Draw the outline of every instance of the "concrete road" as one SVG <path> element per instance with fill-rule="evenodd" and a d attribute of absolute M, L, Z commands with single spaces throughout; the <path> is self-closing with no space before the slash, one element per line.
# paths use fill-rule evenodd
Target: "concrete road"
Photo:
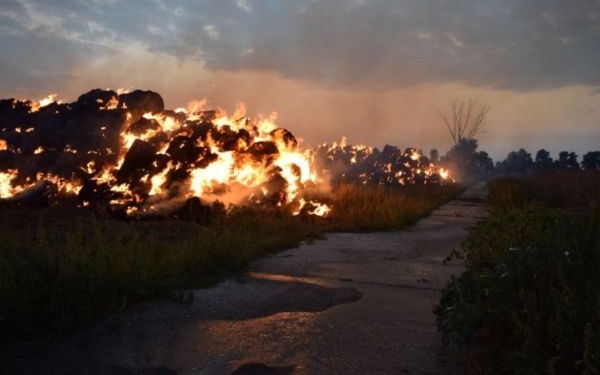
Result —
<path fill-rule="evenodd" d="M 0 372 L 4 374 L 165 374 L 239 374 L 464 374 L 465 367 L 458 355 L 446 352 L 436 329 L 433 308 L 439 300 L 441 289 L 451 275 L 460 273 L 462 266 L 455 261 L 443 266 L 443 259 L 467 237 L 469 227 L 485 216 L 486 187 L 482 184 L 468 189 L 462 196 L 444 205 L 406 231 L 359 234 L 339 233 L 328 234 L 325 239 L 305 244 L 253 263 L 245 277 L 225 281 L 213 288 L 193 291 L 194 300 L 190 304 L 161 301 L 150 302 L 124 313 L 118 322 L 100 324 L 90 329 L 56 340 L 19 346 L 0 355 Z"/>

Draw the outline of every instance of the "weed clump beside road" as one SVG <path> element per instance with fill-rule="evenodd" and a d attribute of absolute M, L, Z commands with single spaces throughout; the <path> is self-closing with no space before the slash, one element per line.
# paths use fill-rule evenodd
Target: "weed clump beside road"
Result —
<path fill-rule="evenodd" d="M 490 198 L 493 205 L 489 218 L 477 225 L 462 247 L 467 270 L 459 277 L 452 279 L 444 289 L 440 303 L 436 310 L 438 325 L 446 342 L 465 349 L 477 373 L 565 374 L 597 374 L 600 370 L 600 257 L 600 172 L 576 170 L 532 175 L 521 179 L 503 178 L 490 182 Z"/>
<path fill-rule="evenodd" d="M 24 338 L 57 334 L 88 324 L 98 317 L 117 313 L 133 303 L 147 299 L 167 297 L 174 291 L 211 285 L 227 274 L 241 269 L 255 258 L 296 245 L 301 241 L 317 238 L 327 231 L 343 230 L 347 231 L 392 230 L 409 225 L 461 191 L 458 185 L 431 185 L 400 188 L 337 186 L 329 196 L 321 197 L 334 207 L 329 219 L 303 215 L 293 216 L 288 210 L 237 208 L 225 212 L 222 207 L 212 207 L 204 217 L 190 216 L 184 220 L 121 221 L 101 212 L 75 208 L 71 201 L 44 208 L 27 208 L 3 205 L 0 212 L 0 345 Z"/>

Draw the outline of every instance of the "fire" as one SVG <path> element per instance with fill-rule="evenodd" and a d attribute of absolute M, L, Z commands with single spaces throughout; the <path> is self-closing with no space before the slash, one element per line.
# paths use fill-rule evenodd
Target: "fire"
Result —
<path fill-rule="evenodd" d="M 330 174 L 334 182 L 343 181 L 361 184 L 372 184 L 405 185 L 439 183 L 450 180 L 448 171 L 435 165 L 414 148 L 408 148 L 403 151 L 396 147 L 387 145 L 382 150 L 362 145 L 347 145 L 347 138 L 342 138 L 341 143 L 323 144 L 317 148 L 316 153 L 319 163 L 325 171 Z"/>
<path fill-rule="evenodd" d="M 324 217 L 328 217 L 332 211 L 331 207 L 326 204 L 315 201 L 312 200 L 308 202 L 301 198 L 299 202 L 299 207 L 292 213 L 295 215 L 299 215 L 302 211 L 306 211 L 308 214 L 313 215 Z"/>
<path fill-rule="evenodd" d="M 19 187 L 13 187 L 11 184 L 12 180 L 13 180 L 17 177 L 18 173 L 16 170 L 9 170 L 5 172 L 0 172 L 0 197 L 2 199 L 11 197 L 18 192 L 22 189 Z"/>
<path fill-rule="evenodd" d="M 303 184 L 310 182 L 317 184 L 322 182 L 310 164 L 311 154 L 309 150 L 301 150 L 292 134 L 275 124 L 276 114 L 260 118 L 256 123 L 247 116 L 245 106 L 239 104 L 231 117 L 223 110 L 205 111 L 206 101 L 190 103 L 187 109 L 179 109 L 172 115 L 161 113 L 145 112 L 137 122 L 129 112 L 126 123 L 120 134 L 120 146 L 119 157 L 114 167 L 105 169 L 92 178 L 99 184 L 109 184 L 111 191 L 120 196 L 111 200 L 111 204 L 125 206 L 128 214 L 135 215 L 147 209 L 143 202 L 151 196 L 153 204 L 162 199 L 172 199 L 175 189 L 177 195 L 187 199 L 197 197 L 208 203 L 215 200 L 221 200 L 231 204 L 243 204 L 250 201 L 259 202 L 275 199 L 278 205 L 296 204 L 301 208 L 306 204 L 300 197 Z M 159 169 L 155 172 L 148 171 L 134 181 L 118 183 L 119 176 L 142 153 L 155 160 L 143 169 Z M 329 211 L 324 204 L 308 212 L 317 215 L 325 215 Z M 166 165 L 160 167 L 157 157 L 171 159 Z M 279 184 L 273 193 L 265 186 Z M 88 164 L 84 170 L 91 174 L 93 165 Z M 175 171 L 184 178 L 173 181 Z M 142 185 L 150 185 L 149 191 L 144 192 Z"/>
<path fill-rule="evenodd" d="M 91 90 L 73 103 L 63 104 L 58 101 L 52 111 L 60 128 L 54 129 L 35 122 L 38 117 L 34 113 L 54 102 L 55 94 L 37 102 L 12 100 L 10 110 L 21 110 L 25 112 L 22 122 L 6 129 L 0 144 L 0 150 L 13 155 L 17 168 L 0 166 L 0 199 L 13 198 L 30 194 L 62 193 L 76 195 L 81 206 L 107 205 L 112 211 L 124 216 L 136 217 L 173 207 L 181 207 L 192 198 L 208 206 L 218 201 L 225 205 L 250 205 L 279 207 L 293 214 L 329 216 L 333 207 L 313 198 L 318 189 L 332 181 L 344 180 L 364 184 L 380 183 L 401 185 L 438 182 L 449 177 L 448 171 L 433 165 L 414 148 L 403 151 L 387 145 L 382 151 L 363 145 L 349 145 L 344 137 L 340 142 L 311 149 L 304 148 L 292 133 L 277 124 L 277 112 L 255 118 L 248 115 L 245 105 L 239 104 L 231 115 L 221 109 L 207 110 L 208 101 L 203 99 L 173 111 L 165 110 L 162 98 L 158 94 L 146 91 L 118 92 L 107 90 Z M 31 145 L 38 145 L 32 153 L 20 150 L 31 150 Z M 55 134 L 72 138 L 60 139 Z"/>
<path fill-rule="evenodd" d="M 332 210 L 331 209 L 328 205 L 316 202 L 311 201 L 310 203 L 316 207 L 311 211 L 309 213 L 319 216 L 326 217 L 330 214 Z"/>
<path fill-rule="evenodd" d="M 117 109 L 118 107 L 119 101 L 117 96 L 112 96 L 105 105 L 101 107 L 101 109 L 110 110 Z M 103 100 L 102 103 L 104 103 Z"/>
<path fill-rule="evenodd" d="M 449 177 L 449 171 L 443 168 L 440 168 L 439 172 L 440 176 L 444 179 L 448 179 Z"/>
<path fill-rule="evenodd" d="M 38 102 L 34 102 L 31 108 L 31 112 L 35 112 L 39 111 L 42 107 L 45 107 L 55 102 L 57 100 L 55 100 L 58 95 L 55 93 L 53 93 L 48 95 L 48 96 L 44 98 L 39 100 Z"/>

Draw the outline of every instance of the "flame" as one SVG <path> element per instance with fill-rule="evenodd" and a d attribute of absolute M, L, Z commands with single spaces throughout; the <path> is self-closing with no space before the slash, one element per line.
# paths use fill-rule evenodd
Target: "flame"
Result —
<path fill-rule="evenodd" d="M 5 172 L 0 172 L 0 198 L 2 199 L 11 198 L 20 193 L 23 193 L 29 189 L 35 188 L 40 182 L 46 181 L 55 185 L 58 192 L 69 194 L 78 194 L 81 188 L 81 187 L 77 182 L 50 174 L 45 174 L 39 171 L 36 175 L 35 182 L 31 182 L 25 185 L 13 185 L 13 181 L 17 178 L 19 174 L 17 170 L 8 170 Z"/>
<path fill-rule="evenodd" d="M 110 100 L 103 106 L 100 107 L 100 109 L 107 110 L 113 110 L 118 108 L 119 101 L 118 97 L 114 96 L 112 96 Z"/>
<path fill-rule="evenodd" d="M 7 198 L 11 197 L 15 194 L 22 190 L 20 187 L 13 187 L 12 182 L 18 175 L 18 170 L 8 170 L 5 172 L 0 172 L 0 198 Z"/>
<path fill-rule="evenodd" d="M 421 156 L 416 150 L 412 150 L 412 152 L 410 156 L 410 158 L 414 161 L 419 160 L 419 159 Z"/>
<path fill-rule="evenodd" d="M 68 144 L 64 147 L 63 152 L 67 152 L 75 154 L 77 153 L 77 150 L 72 147 L 72 146 Z"/>
<path fill-rule="evenodd" d="M 293 213 L 293 215 L 299 215 L 304 209 L 308 214 L 323 217 L 327 217 L 331 214 L 332 210 L 330 206 L 326 204 L 315 201 L 312 200 L 308 202 L 302 198 L 299 201 L 299 205 L 297 209 Z"/>
<path fill-rule="evenodd" d="M 316 183 L 321 181 L 310 162 L 311 154 L 309 150 L 302 150 L 297 147 L 297 141 L 286 131 L 275 132 L 280 129 L 275 123 L 277 115 L 273 113 L 266 117 L 260 116 L 256 123 L 246 116 L 246 106 L 240 103 L 231 116 L 221 109 L 214 111 L 214 115 L 200 110 L 206 106 L 206 100 L 190 103 L 187 109 L 179 109 L 176 113 L 185 115 L 185 120 L 161 113 L 146 113 L 141 117 L 149 125 L 141 129 L 137 128 L 131 113 L 127 113 L 127 122 L 120 136 L 121 147 L 116 164 L 96 172 L 95 164 L 89 162 L 83 170 L 90 174 L 97 173 L 92 179 L 100 184 L 108 184 L 112 192 L 119 195 L 110 200 L 110 204 L 127 206 L 128 214 L 138 214 L 145 196 L 152 197 L 154 202 L 169 198 L 172 193 L 170 177 L 174 170 L 183 170 L 189 177 L 178 185 L 177 190 L 183 192 L 185 198 L 198 197 L 208 203 L 216 199 L 242 205 L 244 201 L 265 202 L 266 197 L 277 195 L 278 205 L 297 204 L 302 192 L 302 185 L 310 181 Z M 136 140 L 144 141 L 147 147 L 152 147 L 156 155 L 174 156 L 169 154 L 185 147 L 194 147 L 205 151 L 198 160 L 192 160 L 176 162 L 172 160 L 158 171 L 146 173 L 136 181 L 118 182 L 117 174 L 125 167 L 126 159 Z M 192 146 L 182 143 L 174 149 L 173 138 L 179 136 L 188 137 L 194 132 L 189 126 L 208 122 L 213 126 L 204 137 L 199 137 Z M 282 179 L 281 191 L 272 191 L 267 187 L 276 174 Z M 314 208 L 308 212 L 317 215 L 324 215 L 329 211 L 312 201 Z M 234 143 L 226 145 L 219 139 L 230 133 L 237 137 Z M 134 185 L 149 184 L 147 193 L 133 193 Z M 205 164 L 204 159 L 209 157 L 211 162 Z M 152 165 L 159 167 L 155 160 Z M 240 133 L 248 136 L 239 137 Z"/>
<path fill-rule="evenodd" d="M 438 173 L 442 179 L 448 179 L 449 177 L 449 171 L 443 168 L 440 168 Z"/>
<path fill-rule="evenodd" d="M 175 111 L 149 112 L 142 114 L 139 108 L 119 106 L 119 97 L 114 95 L 109 100 L 97 99 L 99 111 L 113 111 L 121 120 L 114 125 L 110 120 L 95 125 L 94 132 L 101 138 L 115 140 L 90 149 L 78 149 L 81 142 L 64 143 L 59 146 L 48 146 L 50 151 L 34 160 L 44 164 L 59 150 L 75 155 L 61 156 L 67 163 L 76 162 L 76 171 L 59 175 L 46 172 L 32 173 L 11 169 L 0 172 L 0 198 L 10 198 L 28 189 L 53 184 L 59 193 L 79 195 L 80 205 L 88 206 L 98 200 L 129 215 L 139 215 L 168 206 L 174 201 L 181 202 L 193 197 L 198 198 L 206 205 L 217 201 L 231 205 L 248 204 L 279 206 L 294 214 L 308 214 L 326 217 L 331 214 L 333 208 L 317 200 L 307 198 L 313 186 L 322 186 L 338 167 L 343 167 L 342 177 L 361 183 L 415 184 L 450 178 L 448 171 L 427 162 L 416 149 L 394 150 L 386 154 L 366 145 L 349 145 L 344 136 L 339 143 L 325 144 L 313 149 L 304 149 L 289 131 L 277 125 L 277 113 L 273 112 L 267 116 L 249 117 L 245 104 L 238 104 L 231 115 L 222 109 L 206 110 L 208 103 L 206 99 L 189 103 L 187 108 L 179 108 Z M 53 102 L 57 95 L 53 95 L 29 106 L 32 113 Z M 8 140 L 0 139 L 0 150 L 9 150 Z M 35 155 L 41 154 L 46 150 L 40 145 L 34 151 Z M 18 145 L 11 144 L 10 152 L 19 153 Z M 21 127 L 14 127 L 15 132 L 22 132 Z M 37 128 L 29 127 L 26 132 L 32 132 Z M 17 186 L 17 181 L 26 183 Z"/>
<path fill-rule="evenodd" d="M 318 147 L 315 152 L 319 157 L 319 161 L 326 171 L 342 170 L 342 173 L 334 172 L 334 180 L 341 180 L 363 184 L 392 184 L 403 185 L 437 183 L 442 183 L 442 180 L 450 180 L 448 171 L 433 164 L 414 148 L 408 148 L 403 151 L 395 147 L 386 145 L 382 151 L 363 145 L 348 145 L 347 140 L 344 136 L 339 143 L 323 144 Z"/>
<path fill-rule="evenodd" d="M 332 212 L 331 208 L 328 205 L 317 202 L 311 201 L 310 203 L 316 207 L 311 211 L 309 213 L 317 216 L 326 217 Z"/>
<path fill-rule="evenodd" d="M 53 94 L 50 94 L 46 97 L 36 102 L 33 102 L 31 108 L 30 112 L 36 112 L 40 110 L 42 108 L 51 104 L 55 102 L 57 100 L 55 100 L 58 95 L 55 93 L 51 93 Z"/>

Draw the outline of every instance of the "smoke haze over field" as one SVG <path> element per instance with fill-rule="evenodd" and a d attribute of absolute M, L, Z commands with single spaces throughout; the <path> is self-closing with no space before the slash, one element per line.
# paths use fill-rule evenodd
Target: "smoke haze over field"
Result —
<path fill-rule="evenodd" d="M 434 147 L 444 152 L 452 145 L 437 112 L 447 110 L 451 101 L 476 98 L 490 106 L 490 126 L 479 137 L 481 147 L 497 159 L 503 159 L 509 151 L 523 147 L 532 153 L 543 146 L 555 154 L 564 149 L 582 153 L 600 148 L 600 0 L 571 1 L 548 0 L 469 1 L 417 0 L 402 1 L 324 0 L 151 1 L 137 2 L 111 0 L 79 1 L 5 0 L 0 11 L 0 97 L 41 98 L 54 91 L 64 100 L 74 100 L 81 93 L 97 87 L 154 89 L 162 94 L 168 107 L 179 107 L 194 99 L 207 98 L 211 104 L 230 110 L 239 102 L 246 102 L 250 113 L 279 112 L 279 123 L 310 144 L 338 140 L 345 134 L 351 143 L 413 145 L 427 151 Z"/>

